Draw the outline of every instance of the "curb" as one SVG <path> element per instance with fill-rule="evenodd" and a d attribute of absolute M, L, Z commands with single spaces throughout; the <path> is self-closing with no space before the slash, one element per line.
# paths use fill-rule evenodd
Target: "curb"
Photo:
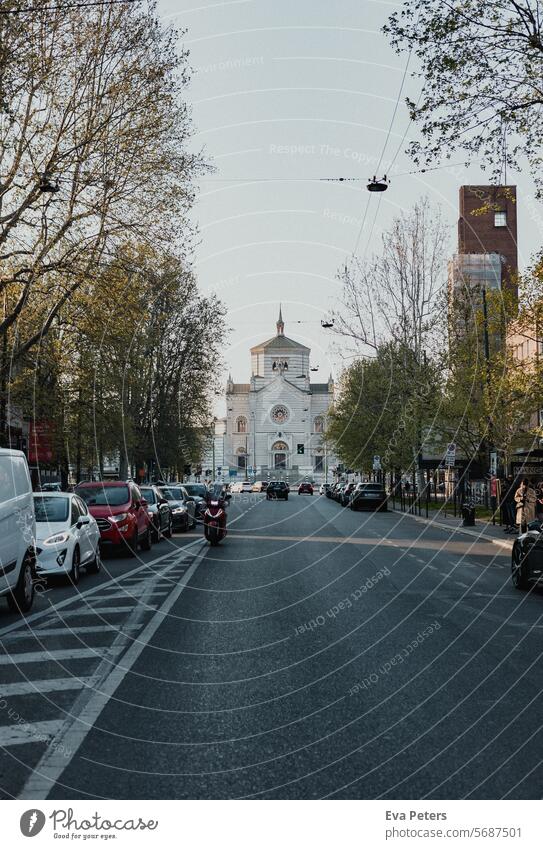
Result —
<path fill-rule="evenodd" d="M 513 545 L 513 541 L 505 539 L 491 537 L 485 533 L 469 530 L 461 526 L 457 527 L 452 527 L 436 520 L 429 518 L 414 515 L 398 510 L 389 507 L 389 511 L 401 515 L 408 516 L 416 521 L 441 529 L 447 530 L 453 533 L 460 533 L 471 536 L 476 539 L 490 542 L 508 550 L 512 550 Z"/>

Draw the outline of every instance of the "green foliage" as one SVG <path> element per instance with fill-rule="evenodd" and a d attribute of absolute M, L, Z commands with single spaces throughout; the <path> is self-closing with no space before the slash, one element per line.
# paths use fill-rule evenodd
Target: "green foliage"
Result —
<path fill-rule="evenodd" d="M 508 165 L 516 165 L 520 156 L 527 156 L 539 191 L 543 185 L 541 174 L 541 139 L 543 135 L 543 3 L 538 0 L 418 0 L 405 0 L 401 10 L 393 13 L 384 29 L 398 51 L 413 51 L 417 58 L 423 83 L 422 97 L 416 102 L 407 100 L 412 119 L 419 123 L 423 139 L 412 143 L 411 150 L 416 162 L 428 164 L 450 156 L 452 150 L 466 151 L 466 159 L 480 158 L 497 177 L 503 169 L 505 132 L 508 138 L 507 151 Z"/>

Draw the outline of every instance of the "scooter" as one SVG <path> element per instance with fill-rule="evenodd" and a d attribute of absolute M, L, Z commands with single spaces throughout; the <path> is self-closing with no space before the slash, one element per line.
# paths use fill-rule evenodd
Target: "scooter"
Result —
<path fill-rule="evenodd" d="M 209 542 L 211 546 L 217 546 L 226 535 L 227 531 L 226 526 L 227 515 L 224 507 L 218 499 L 210 499 L 204 513 L 204 531 L 205 537 Z"/>

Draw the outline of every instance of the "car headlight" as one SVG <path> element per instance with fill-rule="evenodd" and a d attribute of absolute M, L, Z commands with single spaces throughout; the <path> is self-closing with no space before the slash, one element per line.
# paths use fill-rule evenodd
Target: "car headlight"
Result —
<path fill-rule="evenodd" d="M 44 546 L 55 546 L 59 544 L 65 543 L 69 540 L 70 536 L 69 532 L 62 532 L 53 535 L 44 540 L 43 543 Z"/>
<path fill-rule="evenodd" d="M 111 522 L 120 523 L 124 521 L 128 518 L 128 513 L 123 513 L 121 514 L 115 515 L 111 515 L 107 517 Z"/>
<path fill-rule="evenodd" d="M 177 507 L 172 509 L 172 514 L 181 514 L 186 512 L 186 508 L 184 507 Z"/>

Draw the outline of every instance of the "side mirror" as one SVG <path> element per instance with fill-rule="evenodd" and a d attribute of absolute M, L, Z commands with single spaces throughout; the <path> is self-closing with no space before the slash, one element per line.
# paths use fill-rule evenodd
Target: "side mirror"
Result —
<path fill-rule="evenodd" d="M 79 529 L 85 525 L 88 525 L 90 522 L 90 518 L 87 516 L 81 516 L 76 524 L 76 527 Z"/>

